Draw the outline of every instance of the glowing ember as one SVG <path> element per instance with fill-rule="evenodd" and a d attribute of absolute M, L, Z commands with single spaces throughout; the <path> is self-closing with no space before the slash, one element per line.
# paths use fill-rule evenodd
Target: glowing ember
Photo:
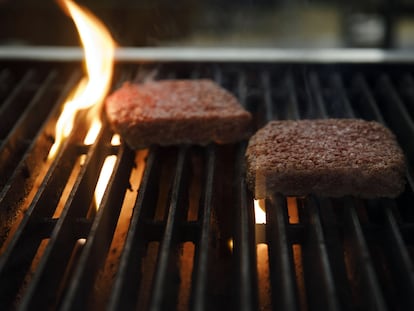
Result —
<path fill-rule="evenodd" d="M 264 200 L 262 199 L 260 200 L 254 200 L 255 219 L 257 225 L 258 224 L 265 224 L 266 222 L 266 214 L 264 210 Z"/>
<path fill-rule="evenodd" d="M 102 167 L 97 184 L 95 190 L 95 204 L 98 209 L 103 196 L 108 182 L 112 174 L 114 167 L 116 163 L 117 157 L 116 155 L 110 155 L 106 157 L 106 158 Z M 120 145 L 120 137 L 118 134 L 114 134 L 111 140 L 111 145 L 116 146 Z M 87 136 L 89 136 L 89 133 L 92 132 L 99 131 L 100 127 L 94 130 L 92 126 Z M 100 123 L 97 125 L 101 125 Z"/>
<path fill-rule="evenodd" d="M 233 239 L 229 239 L 227 242 L 228 246 L 231 251 L 233 251 L 234 247 L 234 243 Z"/>
<path fill-rule="evenodd" d="M 113 136 L 111 140 L 111 145 L 116 146 L 121 144 L 120 135 L 116 134 L 114 135 Z"/>
<path fill-rule="evenodd" d="M 296 224 L 294 223 L 299 223 L 299 214 L 296 197 L 288 197 L 287 200 L 288 207 L 289 223 Z"/>
<path fill-rule="evenodd" d="M 106 158 L 102 167 L 99 177 L 95 190 L 95 200 L 97 208 L 99 208 L 99 206 L 102 200 L 106 187 L 107 184 L 110 178 L 114 168 L 117 159 L 117 155 L 111 155 L 107 157 Z"/>
<path fill-rule="evenodd" d="M 84 49 L 86 73 L 85 80 L 81 81 L 76 89 L 76 93 L 71 99 L 66 101 L 64 105 L 63 110 L 56 124 L 56 133 L 55 142 L 49 153 L 49 158 L 53 158 L 64 138 L 68 136 L 72 130 L 74 119 L 78 110 L 94 107 L 92 111 L 95 118 L 99 119 L 99 112 L 101 108 L 103 100 L 109 90 L 112 78 L 115 46 L 115 43 L 106 27 L 91 13 L 70 0 L 57 0 L 62 8 L 66 10 L 73 20 L 76 26 Z"/>

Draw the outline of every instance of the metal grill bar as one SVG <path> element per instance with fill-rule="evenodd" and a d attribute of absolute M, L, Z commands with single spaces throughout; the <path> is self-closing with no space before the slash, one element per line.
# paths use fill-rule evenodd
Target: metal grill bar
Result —
<path fill-rule="evenodd" d="M 286 198 L 278 195 L 266 201 L 266 218 L 267 222 L 266 229 L 266 236 L 269 248 L 269 262 L 272 300 L 272 304 L 276 309 L 287 310 L 299 310 L 296 279 L 293 261 L 293 255 L 288 234 L 287 207 Z"/>
<path fill-rule="evenodd" d="M 272 306 L 284 310 L 299 310 L 298 290 L 293 259 L 293 252 L 288 231 L 288 219 L 286 198 L 280 195 L 275 195 L 270 199 L 266 199 L 265 203 L 266 215 L 266 239 L 268 246 L 269 266 L 271 289 Z M 266 117 L 267 121 L 271 120 L 277 117 L 282 119 L 281 113 L 273 108 L 274 106 L 271 93 L 272 89 L 272 85 L 270 85 L 270 77 L 266 75 L 263 80 L 266 94 L 265 97 Z M 292 84 L 289 92 L 292 98 Z M 294 115 L 293 118 L 298 118 L 298 115 Z M 293 104 L 298 103 L 294 99 Z M 299 109 L 294 109 L 297 113 Z"/>
<path fill-rule="evenodd" d="M 0 137 L 6 137 L 7 133 L 13 126 L 25 107 L 25 102 L 21 100 L 17 100 L 24 95 L 27 91 L 28 86 L 33 79 L 35 74 L 35 70 L 29 70 L 15 86 L 6 100 L 2 103 L 0 111 L 0 116 L 5 119 L 0 128 Z"/>
<path fill-rule="evenodd" d="M 413 110 L 412 104 L 414 101 L 414 94 L 413 90 L 414 86 L 414 81 L 413 77 L 411 73 L 405 73 L 400 81 L 398 89 L 401 95 L 405 100 L 408 104 L 406 106 L 407 109 L 410 113 L 412 116 Z"/>
<path fill-rule="evenodd" d="M 216 170 L 216 147 L 213 145 L 208 145 L 206 152 L 206 162 L 204 170 L 205 172 L 205 179 L 203 187 L 202 196 L 200 200 L 201 205 L 200 220 L 200 234 L 196 246 L 194 262 L 193 281 L 192 289 L 190 299 L 190 306 L 192 310 L 208 310 L 208 305 L 209 265 L 213 259 L 210 253 L 212 252 L 211 242 L 211 238 L 213 231 L 212 217 L 214 205 L 214 182 L 215 178 L 218 178 Z M 218 83 L 222 81 L 221 71 L 216 68 L 214 70 L 214 80 Z M 200 78 L 200 71 L 195 69 L 192 73 L 192 78 Z"/>
<path fill-rule="evenodd" d="M 343 236 L 342 224 L 335 215 L 335 213 L 338 208 L 337 204 L 331 198 L 315 198 L 318 205 L 320 219 L 317 220 L 321 222 L 323 232 L 323 236 L 327 249 L 332 277 L 334 279 L 337 297 L 341 309 L 346 310 L 352 310 L 355 305 L 352 298 L 351 287 L 353 284 L 349 282 L 345 265 L 343 243 L 344 245 Z"/>
<path fill-rule="evenodd" d="M 122 205 L 124 195 L 129 185 L 129 177 L 134 161 L 133 152 L 124 146 L 121 146 L 117 155 L 117 161 L 114 166 L 112 177 L 108 184 L 106 193 L 103 198 L 97 214 L 92 225 L 84 247 L 70 287 L 64 300 L 64 304 L 61 310 L 73 310 L 81 308 L 86 308 L 86 304 L 88 297 L 88 293 L 92 292 L 92 286 L 99 269 L 104 263 L 112 238 Z"/>
<path fill-rule="evenodd" d="M 208 276 L 208 268 L 211 246 L 210 248 L 212 229 L 212 225 L 213 193 L 213 189 L 215 173 L 215 167 L 216 155 L 214 146 L 210 145 L 207 149 L 207 158 L 205 170 L 207 172 L 205 184 L 203 193 L 204 197 L 202 201 L 201 231 L 199 240 L 197 244 L 194 273 L 192 298 L 193 302 L 191 304 L 193 310 L 205 310 L 207 309 Z"/>
<path fill-rule="evenodd" d="M 384 214 L 386 230 L 385 236 L 386 254 L 388 255 L 390 262 L 390 267 L 395 277 L 395 283 L 400 296 L 402 297 L 401 302 L 401 308 L 407 310 L 414 309 L 414 273 L 407 273 L 407 271 L 414 271 L 414 266 L 406 247 L 393 211 L 397 209 L 395 202 L 390 200 L 382 200 L 381 208 Z"/>
<path fill-rule="evenodd" d="M 361 94 L 362 99 L 360 100 L 358 105 L 359 109 L 364 112 L 360 114 L 367 119 L 371 119 L 376 120 L 381 123 L 386 124 L 372 93 L 368 85 L 366 80 L 362 74 L 357 74 L 353 81 L 352 88 L 354 92 Z"/>
<path fill-rule="evenodd" d="M 152 149 L 149 153 L 144 173 L 135 205 L 134 210 L 120 263 L 109 304 L 109 310 L 128 310 L 136 308 L 136 304 L 137 294 L 139 289 L 141 276 L 141 264 L 146 240 L 145 235 L 145 225 L 144 220 L 157 198 L 160 173 L 161 168 L 158 164 L 158 149 Z"/>
<path fill-rule="evenodd" d="M 340 310 L 340 303 L 338 297 L 338 291 L 333 276 L 331 264 L 328 255 L 327 244 L 325 240 L 320 213 L 315 198 L 311 197 L 305 203 L 304 209 L 306 209 L 309 219 L 309 228 L 307 236 L 307 240 L 304 244 L 305 272 L 305 281 L 308 281 L 306 286 L 309 291 L 308 297 L 310 305 L 314 306 L 317 310 Z"/>
<path fill-rule="evenodd" d="M 289 109 L 290 113 L 287 119 L 299 119 L 300 117 L 299 107 L 297 95 L 297 92 L 293 78 L 293 75 L 289 73 L 286 77 L 285 81 L 285 85 L 288 91 L 288 103 L 289 103 L 287 108 Z"/>
<path fill-rule="evenodd" d="M 338 108 L 339 112 L 338 113 L 342 117 L 355 118 L 356 116 L 346 92 L 343 82 L 342 77 L 337 73 L 333 75 L 332 80 L 333 87 L 335 95 L 333 96 L 338 96 L 340 101 L 342 105 L 341 104 Z"/>
<path fill-rule="evenodd" d="M 182 220 L 185 211 L 188 206 L 188 201 L 187 203 L 184 189 L 188 189 L 188 185 L 186 180 L 185 165 L 188 150 L 187 147 L 182 147 L 179 152 L 176 167 L 176 169 L 168 212 L 167 221 L 163 237 L 159 252 L 156 273 L 155 271 L 151 302 L 149 308 L 151 310 L 163 310 L 169 305 L 175 305 L 167 300 L 172 296 L 170 283 L 172 280 L 171 276 L 167 277 L 168 270 L 171 260 L 170 256 L 174 256 L 174 252 L 173 248 L 175 243 L 177 226 L 178 221 Z"/>
<path fill-rule="evenodd" d="M 247 196 L 245 181 L 243 177 L 243 173 L 240 169 L 243 163 L 245 146 L 241 146 L 238 152 L 237 166 L 239 170 L 236 174 L 236 179 L 237 187 L 236 192 L 240 202 L 237 202 L 236 209 L 237 214 L 236 235 L 235 233 L 234 248 L 235 254 L 238 261 L 237 265 L 238 269 L 237 273 L 240 284 L 239 301 L 238 310 L 257 310 L 258 306 L 257 279 L 256 260 L 255 252 L 256 250 L 255 244 L 254 211 L 252 198 Z"/>
<path fill-rule="evenodd" d="M 387 75 L 383 74 L 379 79 L 376 91 L 378 95 L 379 104 L 387 123 L 391 126 L 394 132 L 403 146 L 412 154 L 414 152 L 414 148 L 410 142 L 412 141 L 412 135 L 414 132 L 414 124 L 407 110 L 393 85 Z"/>
<path fill-rule="evenodd" d="M 311 94 L 313 101 L 314 104 L 316 104 L 316 111 L 318 111 L 319 115 L 319 117 L 327 117 L 328 115 L 327 109 L 322 96 L 322 90 L 320 84 L 319 78 L 315 72 L 311 72 L 309 75 L 309 82 L 311 89 Z"/>
<path fill-rule="evenodd" d="M 264 98 L 265 116 L 265 122 L 272 120 L 275 116 L 274 117 L 273 104 L 271 90 L 272 88 L 270 82 L 270 74 L 266 71 L 264 71 L 261 76 L 262 80 L 264 94 Z M 262 126 L 264 125 L 259 125 Z"/>
<path fill-rule="evenodd" d="M 2 87 L 0 87 L 0 98 L 3 102 L 5 95 L 6 97 L 7 92 L 9 89 L 9 83 L 11 83 L 10 74 L 11 74 L 9 69 L 5 68 L 2 68 L 0 72 L 0 85 L 1 83 Z"/>
<path fill-rule="evenodd" d="M 358 302 L 368 310 L 387 310 L 385 302 L 375 271 L 372 259 L 368 249 L 368 246 L 355 208 L 356 202 L 350 198 L 345 201 L 344 217 L 345 216 L 345 230 L 346 237 L 348 237 L 350 241 L 353 255 L 355 255 L 355 268 L 358 269 L 355 273 L 355 278 L 359 274 L 361 274 L 361 282 L 358 294 L 363 295 Z"/>
<path fill-rule="evenodd" d="M 251 197 L 249 198 L 246 192 L 246 187 L 244 178 L 244 174 L 242 170 L 244 161 L 245 144 L 240 144 L 239 148 L 236 152 L 235 171 L 235 193 L 236 203 L 235 207 L 236 215 L 236 227 L 234 239 L 234 252 L 237 259 L 237 281 L 240 285 L 240 289 L 236 296 L 239 297 L 238 306 L 238 310 L 256 310 L 258 303 L 257 282 L 255 232 L 253 201 Z M 244 72 L 242 71 L 238 73 L 238 82 L 235 90 L 240 102 L 242 106 L 246 107 L 247 91 L 247 78 Z"/>

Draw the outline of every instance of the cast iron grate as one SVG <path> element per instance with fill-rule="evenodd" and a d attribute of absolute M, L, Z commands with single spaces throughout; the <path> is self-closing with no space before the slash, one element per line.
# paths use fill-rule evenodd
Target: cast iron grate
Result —
<path fill-rule="evenodd" d="M 140 81 L 149 78 L 211 78 L 233 92 L 254 115 L 256 129 L 272 119 L 355 117 L 383 122 L 395 132 L 407 156 L 407 190 L 396 200 L 360 200 L 356 198 L 286 198 L 276 194 L 264 203 L 267 224 L 255 224 L 253 197 L 244 184 L 243 159 L 246 142 L 234 145 L 155 147 L 134 153 L 123 145 L 112 142 L 113 134 L 106 121 L 94 144 L 83 143 L 91 122 L 82 112 L 71 134 L 53 160 L 46 159 L 53 140 L 54 127 L 62 103 L 81 76 L 80 63 L 53 63 L 5 62 L 0 64 L 0 194 L 0 234 L 2 247 L 0 261 L 0 303 L 4 309 L 64 309 L 156 310 L 267 309 L 295 310 L 406 310 L 414 308 L 414 271 L 413 267 L 414 225 L 412 182 L 414 122 L 414 88 L 413 67 L 405 65 L 297 64 L 193 63 L 117 64 L 114 87 L 126 80 Z M 102 167 L 108 158 L 115 156 L 114 168 L 99 206 L 95 203 L 94 192 Z"/>

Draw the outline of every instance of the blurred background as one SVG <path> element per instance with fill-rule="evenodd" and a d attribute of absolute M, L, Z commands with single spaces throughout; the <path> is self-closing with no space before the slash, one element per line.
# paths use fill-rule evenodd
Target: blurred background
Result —
<path fill-rule="evenodd" d="M 75 2 L 87 7 L 106 24 L 119 44 L 123 46 L 239 47 L 294 48 L 353 48 L 358 47 L 394 49 L 407 49 L 414 48 L 414 1 L 404 0 L 289 0 L 229 0 L 225 1 L 167 0 L 79 0 Z M 24 0 L 0 0 L 0 45 L 33 45 L 78 46 L 79 42 L 74 25 L 53 0 L 34 1 Z"/>

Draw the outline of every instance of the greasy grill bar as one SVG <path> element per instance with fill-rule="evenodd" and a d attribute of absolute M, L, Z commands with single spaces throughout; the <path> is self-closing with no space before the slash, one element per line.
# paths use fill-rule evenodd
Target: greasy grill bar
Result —
<path fill-rule="evenodd" d="M 114 88 L 126 80 L 141 80 L 150 74 L 157 78 L 211 78 L 235 94 L 244 106 L 253 113 L 256 129 L 272 119 L 356 117 L 383 122 L 394 131 L 407 157 L 407 190 L 395 200 L 362 200 L 355 198 L 287 198 L 277 194 L 265 202 L 266 224 L 256 224 L 252 194 L 246 189 L 243 170 L 245 142 L 233 145 L 154 147 L 134 153 L 123 144 L 112 143 L 113 134 L 106 121 L 94 144 L 84 143 L 91 121 L 80 112 L 74 129 L 54 159 L 46 159 L 53 141 L 54 127 L 62 103 L 81 75 L 81 65 L 77 62 L 0 61 L 1 170 L 0 215 L 1 224 L 0 303 L 5 309 L 29 310 L 39 308 L 74 310 L 79 308 L 121 310 L 187 310 L 235 309 L 246 310 L 406 310 L 414 308 L 414 237 L 414 220 L 412 184 L 414 93 L 413 67 L 406 64 L 333 64 L 260 62 L 160 62 L 149 64 L 118 62 L 115 69 Z M 94 193 L 105 159 L 116 155 L 116 161 L 101 201 L 96 205 Z"/>

